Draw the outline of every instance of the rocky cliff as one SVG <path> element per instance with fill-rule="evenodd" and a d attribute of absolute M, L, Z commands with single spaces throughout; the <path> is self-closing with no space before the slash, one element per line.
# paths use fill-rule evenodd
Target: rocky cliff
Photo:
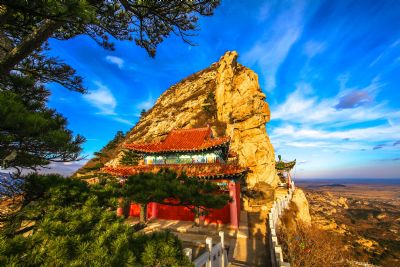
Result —
<path fill-rule="evenodd" d="M 109 166 L 118 165 L 121 155 L 118 151 L 124 143 L 135 142 L 153 142 L 162 140 L 173 129 L 203 127 L 210 124 L 215 136 L 221 136 L 226 135 L 232 137 L 231 148 L 238 154 L 239 164 L 250 169 L 247 179 L 248 186 L 252 187 L 258 182 L 265 182 L 273 186 L 279 181 L 275 171 L 275 160 L 274 151 L 266 131 L 266 124 L 270 118 L 270 110 L 258 83 L 257 74 L 237 62 L 238 55 L 235 51 L 225 53 L 220 60 L 209 67 L 188 77 L 171 87 L 162 94 L 151 109 L 145 113 L 135 127 L 127 134 L 125 139 L 117 147 L 114 158 L 105 164 Z"/>
<path fill-rule="evenodd" d="M 309 208 L 309 204 L 307 199 L 303 190 L 299 188 L 296 188 L 293 195 L 292 200 L 293 206 L 294 204 L 295 215 L 293 216 L 296 221 L 300 221 L 305 224 L 307 225 L 311 225 L 311 218 Z"/>

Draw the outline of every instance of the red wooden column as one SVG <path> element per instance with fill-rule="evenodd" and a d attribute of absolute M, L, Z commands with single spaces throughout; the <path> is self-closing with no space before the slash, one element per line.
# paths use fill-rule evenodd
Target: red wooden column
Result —
<path fill-rule="evenodd" d="M 129 213 L 129 217 L 134 217 L 136 214 L 138 209 L 138 205 L 132 202 L 130 204 Z"/>
<path fill-rule="evenodd" d="M 230 206 L 230 224 L 232 228 L 237 229 L 238 229 L 239 226 L 238 205 L 240 205 L 240 199 L 239 199 L 237 190 L 238 188 L 235 182 L 231 181 L 228 185 L 229 189 L 229 194 L 233 201 L 229 204 Z"/>
<path fill-rule="evenodd" d="M 239 226 L 241 210 L 240 193 L 241 191 L 240 185 L 240 182 L 236 182 L 235 185 L 236 183 L 236 190 L 237 206 L 237 210 L 238 224 Z"/>
<path fill-rule="evenodd" d="M 150 203 L 149 204 L 149 205 L 152 211 L 151 210 L 151 215 L 149 219 L 156 219 L 158 216 L 158 203 L 154 202 Z"/>

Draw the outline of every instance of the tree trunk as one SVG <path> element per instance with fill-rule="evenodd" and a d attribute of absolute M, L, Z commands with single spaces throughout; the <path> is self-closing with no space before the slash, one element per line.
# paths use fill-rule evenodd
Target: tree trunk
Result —
<path fill-rule="evenodd" d="M 200 224 L 200 209 L 201 208 L 197 207 L 195 209 L 195 218 L 194 220 L 195 226 L 199 226 Z"/>
<path fill-rule="evenodd" d="M 146 223 L 147 219 L 147 204 L 140 204 L 140 223 Z"/>
<path fill-rule="evenodd" d="M 55 31 L 62 26 L 63 22 L 46 19 L 40 26 L 29 35 L 20 43 L 15 47 L 1 60 L 0 67 L 0 76 L 6 75 L 19 63 L 37 49 L 49 38 L 50 38 Z"/>

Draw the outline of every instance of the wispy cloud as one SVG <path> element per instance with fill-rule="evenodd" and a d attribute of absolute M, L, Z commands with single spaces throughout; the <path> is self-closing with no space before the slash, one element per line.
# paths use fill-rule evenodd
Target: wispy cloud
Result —
<path fill-rule="evenodd" d="M 56 173 L 65 176 L 70 176 L 80 168 L 86 164 L 88 160 L 84 159 L 85 160 L 70 162 L 53 162 L 49 164 L 46 168 L 40 168 L 39 171 L 41 173 Z"/>
<path fill-rule="evenodd" d="M 340 91 L 336 96 L 322 99 L 315 94 L 315 90 L 308 84 L 302 83 L 298 85 L 295 91 L 288 95 L 285 101 L 272 110 L 272 119 L 281 123 L 271 129 L 271 139 L 276 145 L 281 146 L 308 149 L 321 149 L 326 148 L 332 150 L 378 150 L 383 148 L 388 149 L 387 143 L 392 141 L 393 147 L 397 140 L 400 141 L 400 125 L 396 123 L 390 123 L 390 121 L 398 121 L 400 117 L 400 111 L 389 108 L 385 103 L 375 103 L 375 96 L 383 85 L 378 79 L 373 79 L 370 84 L 363 88 L 346 88 L 347 75 L 340 77 Z"/>
<path fill-rule="evenodd" d="M 132 118 L 132 120 L 126 119 L 119 117 L 113 117 L 114 120 L 122 123 L 128 125 L 132 126 L 134 125 L 133 120 Z"/>
<path fill-rule="evenodd" d="M 87 95 L 83 96 L 86 101 L 91 105 L 97 109 L 96 114 L 103 115 L 113 120 L 130 126 L 134 125 L 133 120 L 134 115 L 130 114 L 121 114 L 116 112 L 117 101 L 113 94 L 109 89 L 109 88 L 100 82 L 94 82 L 98 89 L 90 91 Z M 130 118 L 125 118 L 129 116 Z"/>
<path fill-rule="evenodd" d="M 399 58 L 396 59 L 396 53 L 398 56 L 398 47 L 400 44 L 400 39 L 394 40 L 391 44 L 382 48 L 382 52 L 375 57 L 369 65 L 369 67 L 374 67 L 374 66 L 379 64 L 380 63 L 384 64 L 388 61 L 385 60 L 393 60 L 392 63 L 396 64 L 396 60 Z"/>
<path fill-rule="evenodd" d="M 108 56 L 105 57 L 106 61 L 112 64 L 114 64 L 118 66 L 118 68 L 122 69 L 124 67 L 124 63 L 125 63 L 123 59 L 119 57 L 113 56 L 108 55 Z"/>
<path fill-rule="evenodd" d="M 144 109 L 145 110 L 147 111 L 148 110 L 154 105 L 155 101 L 155 99 L 151 96 L 153 95 L 149 95 L 147 99 L 148 100 L 145 100 L 141 102 L 136 105 L 137 107 L 140 111 Z"/>
<path fill-rule="evenodd" d="M 373 101 L 373 97 L 370 95 L 368 91 L 364 90 L 361 90 L 357 91 L 352 91 L 341 97 L 340 96 L 339 103 L 334 107 L 339 110 L 342 109 L 350 109 L 370 103 Z"/>
<path fill-rule="evenodd" d="M 377 150 L 381 149 L 386 145 L 384 144 L 380 144 L 375 146 L 374 145 L 373 150 Z"/>
<path fill-rule="evenodd" d="M 347 88 L 347 83 L 351 75 L 347 73 L 347 74 L 338 76 L 338 79 L 340 83 L 340 88 L 341 92 L 339 95 L 339 103 L 334 107 L 337 109 L 350 109 L 371 103 L 375 100 L 375 97 L 381 88 L 385 86 L 385 84 L 381 82 L 379 76 L 373 78 L 369 85 L 364 88 Z"/>
<path fill-rule="evenodd" d="M 359 122 L 373 121 L 379 119 L 395 119 L 400 118 L 400 111 L 393 110 L 386 107 L 384 103 L 372 103 L 375 94 L 379 88 L 384 86 L 374 79 L 369 85 L 364 88 L 350 90 L 346 89 L 334 97 L 322 99 L 315 95 L 312 87 L 308 84 L 299 84 L 294 92 L 289 95 L 283 103 L 275 107 L 272 111 L 272 119 L 298 123 L 305 125 L 313 125 L 329 123 L 329 126 L 341 126 L 353 124 Z M 371 105 L 366 105 L 368 103 Z"/>
<path fill-rule="evenodd" d="M 299 1 L 294 1 L 292 5 L 279 15 L 271 26 L 269 31 L 265 32 L 261 40 L 256 42 L 241 58 L 246 65 L 251 65 L 258 64 L 266 78 L 266 90 L 270 91 L 274 89 L 276 85 L 276 77 L 279 67 L 286 58 L 293 44 L 297 41 L 301 34 L 303 27 L 303 18 L 304 4 Z"/>
<path fill-rule="evenodd" d="M 302 165 L 300 164 L 304 164 L 311 163 L 307 160 L 302 160 L 295 163 Z"/>
<path fill-rule="evenodd" d="M 117 105 L 117 101 L 110 89 L 106 86 L 100 82 L 93 82 L 97 87 L 97 89 L 91 91 L 86 95 L 82 97 L 91 105 L 97 109 L 96 114 L 102 115 L 113 120 L 130 126 L 134 126 L 134 119 L 135 115 L 131 114 L 119 113 L 116 112 Z"/>
<path fill-rule="evenodd" d="M 326 47 L 325 43 L 316 41 L 309 41 L 304 45 L 303 49 L 303 53 L 309 57 L 310 58 L 312 58 L 318 54 L 322 53 L 325 49 Z"/>
<path fill-rule="evenodd" d="M 89 92 L 89 93 L 83 96 L 86 101 L 93 106 L 98 109 L 99 113 L 99 114 L 110 115 L 115 115 L 115 109 L 117 105 L 117 102 L 114 96 L 111 92 L 106 86 L 99 82 L 95 82 L 97 89 Z"/>
<path fill-rule="evenodd" d="M 347 129 L 331 131 L 325 130 L 318 130 L 318 129 L 300 126 L 289 125 L 278 127 L 272 131 L 271 138 L 286 137 L 293 137 L 288 140 L 295 138 L 298 140 L 311 140 L 328 140 L 341 141 L 346 138 L 349 138 L 353 141 L 383 141 L 400 138 L 400 126 L 391 126 L 386 124 L 373 127 L 367 127 L 363 128 L 353 129 L 345 130 Z"/>
<path fill-rule="evenodd" d="M 266 2 L 260 7 L 258 17 L 257 15 L 257 19 L 259 22 L 263 22 L 264 21 L 270 16 L 271 12 L 272 6 L 270 2 Z"/>

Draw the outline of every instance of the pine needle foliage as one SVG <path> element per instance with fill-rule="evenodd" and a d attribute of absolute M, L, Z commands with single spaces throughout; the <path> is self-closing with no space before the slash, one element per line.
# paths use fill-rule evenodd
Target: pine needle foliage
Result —
<path fill-rule="evenodd" d="M 228 194 L 221 194 L 218 186 L 210 181 L 200 180 L 194 177 L 189 177 L 184 173 L 179 174 L 168 169 L 163 169 L 156 173 L 141 173 L 129 177 L 122 189 L 124 193 L 125 197 L 141 205 L 141 213 L 140 217 L 142 222 L 146 221 L 146 207 L 148 203 L 153 202 L 169 205 L 182 206 L 188 207 L 197 216 L 205 215 L 213 208 L 223 208 L 231 199 Z M 168 201 L 172 199 L 174 201 Z"/>
<path fill-rule="evenodd" d="M 79 180 L 61 177 L 56 175 L 41 175 L 33 174 L 26 178 L 24 203 L 21 208 L 0 231 L 0 266 L 192 266 L 183 253 L 180 241 L 172 234 L 168 232 L 161 232 L 148 235 L 141 234 L 115 215 L 116 200 L 118 193 L 118 184 L 111 182 L 105 186 L 97 185 L 93 187 Z"/>
<path fill-rule="evenodd" d="M 135 152 L 131 150 L 124 150 L 123 153 L 123 155 L 120 161 L 120 164 L 125 165 L 138 165 L 140 160 L 144 159 L 143 158 L 143 156 L 139 155 Z"/>
<path fill-rule="evenodd" d="M 74 136 L 72 132 L 67 129 L 67 120 L 61 115 L 54 110 L 46 107 L 46 103 L 49 93 L 44 87 L 36 83 L 31 78 L 14 75 L 12 81 L 5 87 L 0 87 L 0 158 L 3 167 L 14 168 L 28 168 L 35 169 L 38 167 L 47 165 L 52 161 L 71 161 L 78 160 L 81 149 L 81 145 L 85 140 L 81 135 Z M 14 158 L 8 156 L 14 154 Z"/>
<path fill-rule="evenodd" d="M 179 36 L 185 43 L 192 44 L 189 39 L 197 29 L 198 16 L 210 16 L 219 4 L 219 0 L 173 0 L 167 1 L 149 0 L 143 1 L 121 0 L 71 0 L 65 1 L 53 0 L 28 1 L 24 0 L 6 0 L 1 2 L 0 17 L 0 25 L 3 31 L 4 43 L 11 43 L 3 49 L 8 53 L 4 55 L 0 52 L 0 76 L 7 74 L 16 66 L 28 56 L 39 49 L 50 38 L 55 38 L 61 40 L 67 40 L 79 35 L 85 35 L 104 48 L 114 50 L 114 45 L 111 40 L 128 40 L 145 49 L 151 57 L 155 56 L 157 46 L 172 34 Z"/>

